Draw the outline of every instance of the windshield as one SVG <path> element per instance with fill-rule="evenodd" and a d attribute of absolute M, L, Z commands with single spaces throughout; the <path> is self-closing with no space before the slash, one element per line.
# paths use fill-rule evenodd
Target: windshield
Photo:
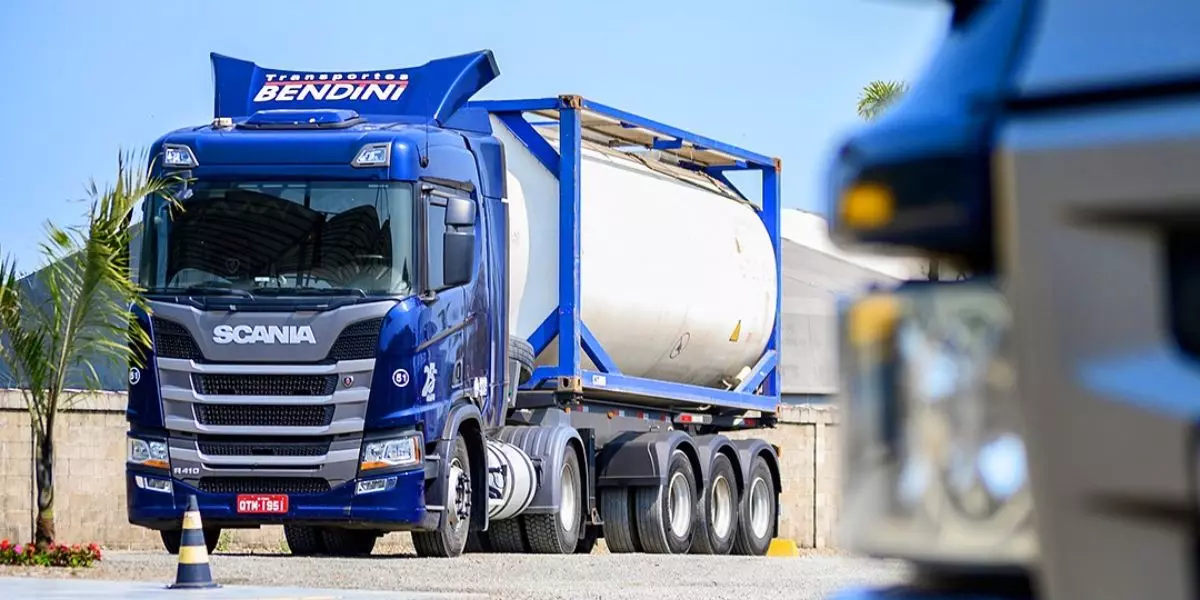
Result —
<path fill-rule="evenodd" d="M 413 281 L 414 215 L 411 183 L 345 182 L 197 182 L 180 208 L 172 208 L 160 199 L 151 207 L 143 246 L 142 283 L 152 292 L 204 292 L 234 289 L 240 294 L 333 293 L 408 295 Z"/>

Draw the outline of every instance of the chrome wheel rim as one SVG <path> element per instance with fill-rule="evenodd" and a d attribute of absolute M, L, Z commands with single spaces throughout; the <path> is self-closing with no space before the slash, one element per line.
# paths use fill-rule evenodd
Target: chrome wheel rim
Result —
<path fill-rule="evenodd" d="M 751 530 L 756 538 L 762 538 L 767 535 L 771 518 L 771 500 L 767 484 L 762 478 L 756 478 L 752 484 L 750 501 L 751 523 Z"/>
<path fill-rule="evenodd" d="M 668 487 L 668 513 L 671 533 L 680 538 L 685 537 L 692 523 L 692 491 L 683 473 L 676 472 L 671 476 Z"/>
<path fill-rule="evenodd" d="M 733 500 L 732 487 L 729 481 L 725 476 L 721 475 L 715 479 L 712 487 L 710 499 L 710 521 L 713 531 L 718 538 L 725 538 L 730 534 L 733 524 Z"/>
<path fill-rule="evenodd" d="M 579 503 L 579 497 L 578 484 L 573 467 L 569 463 L 565 463 L 561 473 L 561 496 L 559 518 L 563 529 L 568 531 L 572 528 L 576 521 Z"/>

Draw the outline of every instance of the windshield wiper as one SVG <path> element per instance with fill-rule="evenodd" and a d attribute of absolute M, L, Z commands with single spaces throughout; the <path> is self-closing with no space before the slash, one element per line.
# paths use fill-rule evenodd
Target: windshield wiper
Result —
<path fill-rule="evenodd" d="M 174 287 L 154 288 L 148 289 L 146 293 L 157 294 L 213 295 L 228 295 L 246 298 L 253 298 L 254 295 L 249 291 L 243 289 L 200 284 L 186 287 Z"/>
<path fill-rule="evenodd" d="M 353 295 L 362 298 L 367 298 L 366 292 L 359 288 L 317 288 L 295 287 L 259 287 L 252 290 L 255 295 L 273 295 L 277 296 L 288 295 L 302 296 L 305 295 L 318 295 L 322 296 L 337 295 Z"/>

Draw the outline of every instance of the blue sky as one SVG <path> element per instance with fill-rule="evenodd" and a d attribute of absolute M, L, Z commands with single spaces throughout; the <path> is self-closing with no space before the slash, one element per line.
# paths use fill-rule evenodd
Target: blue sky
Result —
<path fill-rule="evenodd" d="M 859 123 L 854 108 L 860 88 L 871 79 L 914 79 L 942 36 L 948 13 L 943 2 L 906 0 L 576 1 L 475 0 L 458 2 L 273 0 L 269 1 L 195 0 L 191 2 L 14 0 L 0 7 L 0 69 L 9 85 L 0 96 L 0 113 L 6 116 L 0 147 L 0 249 L 17 257 L 22 270 L 37 268 L 44 221 L 76 223 L 85 207 L 68 201 L 84 198 L 87 180 L 110 181 L 119 149 L 141 149 L 172 128 L 208 122 L 212 108 L 209 52 L 214 51 L 277 68 L 305 70 L 366 69 L 412 66 L 433 58 L 487 48 L 495 51 L 502 75 L 480 94 L 484 98 L 526 97 L 573 93 L 783 160 L 784 204 L 792 207 L 818 211 L 824 166 L 835 141 Z"/>

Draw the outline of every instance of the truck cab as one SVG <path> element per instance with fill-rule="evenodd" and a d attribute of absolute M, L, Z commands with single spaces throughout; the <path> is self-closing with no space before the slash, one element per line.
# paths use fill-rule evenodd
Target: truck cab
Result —
<path fill-rule="evenodd" d="M 153 172 L 180 180 L 170 195 L 146 201 L 140 278 L 149 310 L 138 310 L 138 322 L 153 342 L 130 368 L 128 502 L 130 522 L 161 531 L 167 550 L 178 550 L 180 516 L 190 496 L 196 497 L 211 548 L 221 529 L 282 524 L 293 554 L 368 554 L 384 532 L 411 531 L 418 555 L 455 556 L 467 549 L 570 553 L 615 535 L 614 549 L 678 553 L 701 548 L 762 554 L 776 529 L 779 472 L 774 449 L 761 440 L 728 440 L 719 431 L 770 424 L 777 402 L 778 188 L 768 189 L 769 206 L 756 210 L 735 199 L 719 176 L 668 164 L 649 175 L 609 169 L 627 185 L 665 186 L 663 173 L 676 173 L 674 186 L 753 227 L 740 235 L 739 253 L 768 259 L 742 266 L 756 271 L 754 312 L 736 325 L 757 335 L 725 340 L 726 331 L 634 331 L 627 347 L 652 351 L 645 357 L 605 351 L 600 340 L 619 348 L 621 320 L 583 322 L 580 298 L 601 298 L 622 286 L 580 287 L 580 189 L 583 147 L 604 128 L 579 116 L 613 110 L 569 96 L 531 101 L 467 102 L 500 72 L 489 50 L 401 69 L 328 72 L 286 71 L 214 54 L 214 120 L 165 135 L 151 147 Z M 656 125 L 675 138 L 703 140 L 722 168 L 775 168 L 778 162 L 622 113 L 617 133 Z M 727 522 L 715 533 L 698 508 L 717 478 L 726 512 L 767 526 L 738 530 Z M 665 532 L 675 512 L 689 525 L 664 544 L 633 542 L 631 530 L 650 517 Z M 639 490 L 648 498 L 667 489 L 679 498 L 668 512 L 637 517 L 624 513 Z M 562 116 L 557 133 L 545 138 L 518 115 L 538 111 Z M 541 224 L 524 214 L 545 198 L 557 214 Z M 703 192 L 683 179 L 708 182 L 724 195 Z M 714 541 L 693 544 L 693 524 Z M 749 489 L 760 490 L 757 504 L 740 500 Z M 592 250 L 592 261 L 626 256 Z M 715 360 L 704 348 L 721 342 Z"/>

